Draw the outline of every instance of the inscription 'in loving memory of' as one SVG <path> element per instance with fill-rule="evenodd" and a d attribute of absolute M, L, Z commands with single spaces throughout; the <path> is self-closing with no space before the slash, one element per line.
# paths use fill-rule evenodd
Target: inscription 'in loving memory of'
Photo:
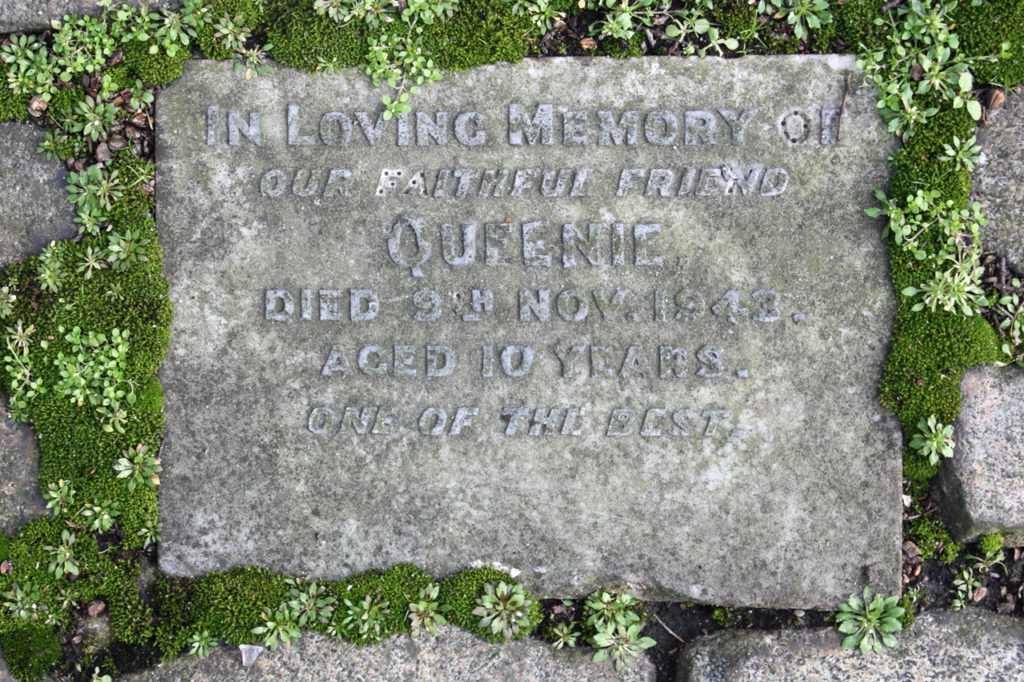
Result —
<path fill-rule="evenodd" d="M 744 143 L 748 127 L 760 115 L 757 108 L 701 110 L 568 110 L 557 113 L 554 104 L 543 103 L 530 107 L 509 102 L 502 136 L 493 131 L 487 116 L 481 112 L 415 111 L 385 121 L 383 113 L 330 111 L 319 116 L 303 114 L 300 104 L 288 104 L 285 112 L 286 144 L 292 147 L 334 147 L 394 145 L 398 147 L 457 146 L 469 149 L 482 147 L 491 142 L 503 142 L 513 147 L 532 146 L 600 147 L 631 146 L 738 147 Z M 786 190 L 790 174 L 782 167 L 738 166 L 725 162 L 697 166 L 619 168 L 616 178 L 603 182 L 587 167 L 553 168 L 381 168 L 374 192 L 380 198 L 391 194 L 462 200 L 469 197 L 508 198 L 539 196 L 544 198 L 642 195 L 646 197 L 777 196 Z M 302 198 L 331 199 L 348 196 L 354 176 L 351 168 L 277 167 L 261 172 L 258 188 L 262 196 L 274 199 L 286 196 Z M 206 145 L 264 146 L 261 111 L 241 112 L 212 104 L 207 107 Z M 814 112 L 791 108 L 777 121 L 780 135 L 792 146 L 815 141 L 824 146 L 837 142 L 840 109 L 820 108 Z"/>

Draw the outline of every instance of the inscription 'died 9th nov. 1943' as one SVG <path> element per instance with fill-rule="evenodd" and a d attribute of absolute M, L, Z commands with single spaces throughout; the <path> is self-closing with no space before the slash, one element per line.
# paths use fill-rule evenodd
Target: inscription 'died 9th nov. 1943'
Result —
<path fill-rule="evenodd" d="M 877 404 L 877 380 L 894 305 L 877 224 L 862 213 L 875 187 L 884 185 L 888 139 L 869 92 L 846 86 L 853 59 L 826 57 L 764 62 L 654 59 L 634 62 L 551 60 L 453 74 L 417 95 L 412 113 L 384 120 L 377 91 L 357 72 L 313 78 L 282 69 L 271 78 L 246 81 L 215 64 L 190 64 L 183 79 L 159 95 L 158 200 L 160 235 L 176 313 L 168 358 L 161 371 L 167 414 L 163 568 L 174 574 L 193 574 L 250 561 L 291 573 L 338 576 L 410 559 L 441 576 L 478 560 L 523 565 L 533 587 L 569 597 L 617 580 L 640 584 L 645 595 L 753 605 L 828 606 L 856 589 L 867 565 L 898 579 L 898 441 Z M 769 531 L 781 538 L 740 569 L 724 567 L 710 536 L 761 548 Z M 823 496 L 853 524 L 878 531 L 837 539 L 835 523 L 812 511 Z M 820 539 L 846 546 L 851 561 L 832 562 Z"/>

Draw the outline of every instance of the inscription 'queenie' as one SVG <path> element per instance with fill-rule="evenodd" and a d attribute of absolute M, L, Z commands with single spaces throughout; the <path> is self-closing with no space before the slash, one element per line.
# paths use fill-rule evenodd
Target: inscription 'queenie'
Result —
<path fill-rule="evenodd" d="M 420 217 L 402 215 L 393 223 L 387 241 L 388 255 L 394 264 L 409 269 L 413 277 L 423 277 L 422 268 L 434 258 L 435 246 L 439 241 L 441 259 L 450 266 L 459 267 L 477 264 L 491 266 L 510 264 L 547 268 L 560 265 L 564 268 L 578 266 L 659 266 L 664 261 L 657 250 L 656 240 L 662 229 L 658 222 L 637 222 L 630 227 L 620 222 L 563 223 L 560 229 L 547 220 L 527 220 L 514 227 L 511 220 L 484 223 L 466 222 L 457 225 L 443 222 L 434 233 Z"/>

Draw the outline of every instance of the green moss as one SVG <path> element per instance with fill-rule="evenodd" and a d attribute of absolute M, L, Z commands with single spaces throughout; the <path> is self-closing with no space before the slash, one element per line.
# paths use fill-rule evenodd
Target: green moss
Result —
<path fill-rule="evenodd" d="M 409 594 L 410 589 L 425 579 L 427 585 L 432 579 L 411 564 L 398 564 L 385 573 L 373 570 L 331 583 L 327 587 L 337 600 L 331 623 L 338 632 L 342 632 L 356 646 L 368 646 L 395 634 L 410 631 L 406 616 L 409 601 L 416 593 Z M 354 632 L 346 627 L 344 621 L 350 614 L 351 606 L 359 606 L 368 596 L 388 612 L 383 613 L 379 627 L 370 628 L 366 633 Z"/>
<path fill-rule="evenodd" d="M 59 628 L 70 625 L 70 617 L 64 610 L 65 596 L 71 584 L 66 578 L 53 576 L 48 569 L 50 554 L 43 548 L 61 544 L 61 532 L 69 529 L 63 518 L 41 517 L 23 525 L 9 543 L 9 558 L 12 569 L 10 573 L 0 576 L 0 594 L 11 590 L 16 582 L 22 588 L 29 586 L 38 591 L 38 614 L 51 618 Z M 103 594 L 102 583 L 114 568 L 109 556 L 100 552 L 95 539 L 85 531 L 71 529 L 74 535 L 73 554 L 80 573 L 72 585 L 76 603 L 86 603 Z M 5 612 L 0 617 L 0 632 L 21 628 L 20 622 L 10 620 Z"/>
<path fill-rule="evenodd" d="M 19 680 L 37 680 L 61 661 L 62 655 L 59 636 L 51 626 L 35 623 L 11 632 L 0 634 L 0 648 L 12 676 Z"/>
<path fill-rule="evenodd" d="M 144 41 L 132 40 L 123 46 L 124 64 L 135 76 L 147 84 L 154 85 L 163 85 L 169 83 L 183 75 L 184 64 L 189 56 L 188 50 L 183 49 L 177 50 L 174 56 L 167 55 L 162 49 L 158 49 L 156 53 L 150 53 L 150 47 L 157 45 L 156 40 Z M 124 84 L 124 86 L 133 85 L 131 81 Z"/>
<path fill-rule="evenodd" d="M 339 68 L 360 66 L 364 63 L 368 49 L 363 21 L 352 21 L 342 25 L 326 16 L 315 14 L 311 3 L 298 4 L 285 2 L 269 8 L 268 15 L 267 41 L 273 45 L 272 56 L 280 63 L 310 72 L 316 71 L 326 64 Z"/>
<path fill-rule="evenodd" d="M 440 584 L 439 597 L 440 603 L 450 605 L 449 621 L 471 632 L 484 640 L 500 643 L 504 641 L 503 637 L 479 626 L 480 617 L 472 614 L 473 609 L 477 608 L 476 599 L 482 595 L 485 583 L 513 583 L 517 582 L 506 573 L 489 567 L 480 567 L 466 570 L 450 578 L 443 580 Z M 527 592 L 527 597 L 532 602 L 528 609 L 529 626 L 521 629 L 520 633 L 514 639 L 525 637 L 539 625 L 542 619 L 539 602 Z"/>
<path fill-rule="evenodd" d="M 941 519 L 936 516 L 924 515 L 911 522 L 906 536 L 915 543 L 921 551 L 921 555 L 923 559 L 937 558 L 945 564 L 952 564 L 963 550 L 963 546 L 952 539 Z"/>
<path fill-rule="evenodd" d="M 978 548 L 983 555 L 988 556 L 994 555 L 1003 548 L 1005 541 L 1004 536 L 1000 533 L 995 533 L 980 536 L 978 539 Z"/>
<path fill-rule="evenodd" d="M 513 15 L 510 3 L 485 0 L 463 0 L 452 18 L 425 27 L 423 37 L 425 51 L 432 56 L 440 68 L 450 70 L 461 70 L 498 62 L 518 62 L 528 54 L 529 47 L 524 37 L 533 32 L 533 26 L 528 17 Z"/>
<path fill-rule="evenodd" d="M 905 610 L 899 620 L 902 626 L 903 631 L 910 630 L 916 618 L 916 601 L 912 595 L 904 593 L 896 604 Z"/>
<path fill-rule="evenodd" d="M 835 28 L 836 46 L 841 52 L 856 53 L 861 51 L 861 46 L 879 47 L 884 45 L 888 29 L 888 24 L 880 26 L 875 24 L 874 20 L 885 16 L 881 8 L 888 0 L 850 0 L 846 4 L 829 3 Z"/>
<path fill-rule="evenodd" d="M 406 633 L 412 631 L 408 615 L 408 609 L 409 603 L 415 601 L 420 591 L 435 581 L 433 577 L 414 564 L 408 563 L 400 563 L 389 568 L 381 574 L 382 590 L 382 597 L 388 600 L 391 606 L 391 613 L 388 620 L 389 630 L 395 634 Z"/>
<path fill-rule="evenodd" d="M 109 80 L 113 82 L 116 89 L 122 89 L 130 86 L 134 86 L 135 82 L 135 74 L 122 62 L 116 66 L 106 69 L 104 74 Z"/>
<path fill-rule="evenodd" d="M 966 206 L 970 190 L 970 176 L 965 169 L 956 169 L 951 162 L 943 162 L 938 159 L 943 153 L 943 145 L 950 143 L 955 135 L 964 141 L 974 134 L 976 124 L 964 108 L 955 109 L 947 105 L 924 123 L 915 127 L 913 136 L 894 155 L 890 195 L 900 199 L 921 189 L 935 189 L 940 191 L 943 199 L 952 199 L 957 207 Z M 935 106 L 938 102 L 927 102 L 924 106 Z"/>
<path fill-rule="evenodd" d="M 950 15 L 955 24 L 962 52 L 971 56 L 1000 56 L 1004 42 L 1009 45 L 1009 51 L 997 62 L 982 61 L 971 68 L 978 83 L 994 83 L 1009 86 L 1024 83 L 1024 4 L 1017 0 L 986 0 L 978 6 L 973 6 L 969 0 L 963 0 Z"/>
<path fill-rule="evenodd" d="M 179 654 L 185 649 L 191 636 L 195 631 L 194 625 L 200 616 L 194 607 L 196 601 L 193 594 L 194 587 L 197 581 L 190 578 L 178 578 L 159 574 L 149 592 L 149 598 L 157 619 L 157 623 L 154 633 L 155 643 L 165 658 L 170 658 Z"/>
<path fill-rule="evenodd" d="M 939 465 L 930 463 L 929 459 L 918 452 L 907 448 L 904 453 L 903 462 L 903 476 L 905 480 L 920 483 L 926 483 L 932 479 L 938 472 Z"/>
<path fill-rule="evenodd" d="M 113 635 L 117 641 L 135 644 L 142 644 L 148 641 L 153 634 L 153 609 L 142 600 L 136 585 L 141 569 L 137 561 L 129 559 L 114 562 L 114 567 L 104 575 L 104 583 L 101 588 L 104 592 L 110 613 Z"/>
<path fill-rule="evenodd" d="M 48 113 L 56 119 L 65 119 L 71 117 L 72 113 L 79 102 L 83 101 L 86 95 L 84 89 L 80 86 L 76 86 L 71 88 L 61 89 L 54 93 L 49 103 L 48 109 Z"/>
<path fill-rule="evenodd" d="M 0 531 L 0 561 L 3 561 L 7 559 L 9 555 L 10 539 Z"/>
<path fill-rule="evenodd" d="M 740 618 L 740 615 L 727 608 L 723 607 L 716 607 L 713 611 L 711 617 L 716 624 L 723 628 L 727 628 L 731 627 L 739 622 Z"/>
<path fill-rule="evenodd" d="M 881 403 L 894 411 L 901 423 L 906 444 L 912 436 L 920 419 L 934 414 L 943 424 L 952 424 L 959 411 L 961 398 L 958 386 L 963 370 L 973 366 L 1000 359 L 998 335 L 983 318 L 958 316 L 941 312 L 911 312 L 906 304 L 899 308 L 894 325 L 892 347 L 884 369 L 880 389 Z"/>
<path fill-rule="evenodd" d="M 196 41 L 206 58 L 219 60 L 233 58 L 235 55 L 224 47 L 219 38 L 214 35 L 216 31 L 215 25 L 225 16 L 253 31 L 265 24 L 264 5 L 264 0 L 207 0 L 205 4 L 210 8 L 209 14 L 212 22 L 202 24 L 197 30 L 197 36 Z"/>
<path fill-rule="evenodd" d="M 8 87 L 4 83 L 0 83 L 0 121 L 18 121 L 28 119 L 28 114 L 27 107 L 31 97 L 29 94 L 17 95 Z"/>
<path fill-rule="evenodd" d="M 746 0 L 717 0 L 714 4 L 714 8 L 706 11 L 706 15 L 709 20 L 720 28 L 720 34 L 724 37 L 734 37 L 739 38 L 752 32 L 757 26 L 756 2 L 752 5 Z"/>
<path fill-rule="evenodd" d="M 606 38 L 600 41 L 596 53 L 597 55 L 606 56 L 617 58 L 623 58 L 638 57 L 644 55 L 644 45 L 645 35 L 643 31 L 637 31 L 631 39 L 627 41 L 614 38 Z"/>
<path fill-rule="evenodd" d="M 260 637 L 251 630 L 263 624 L 262 612 L 272 613 L 284 599 L 287 593 L 285 578 L 262 568 L 246 567 L 233 569 L 222 573 L 211 573 L 199 579 L 194 591 L 194 610 L 201 615 L 196 625 L 197 629 L 209 631 L 213 636 L 230 645 L 253 644 L 260 641 Z"/>

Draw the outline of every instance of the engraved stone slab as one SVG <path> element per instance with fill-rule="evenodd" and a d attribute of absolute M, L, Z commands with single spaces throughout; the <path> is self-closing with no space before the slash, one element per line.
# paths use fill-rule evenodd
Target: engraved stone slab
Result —
<path fill-rule="evenodd" d="M 861 211 L 886 178 L 887 136 L 866 90 L 849 95 L 839 131 L 839 111 L 853 58 L 810 57 L 730 60 L 545 60 L 452 74 L 419 94 L 409 116 L 384 120 L 377 91 L 356 71 L 320 79 L 279 68 L 272 77 L 244 81 L 225 64 L 195 63 L 159 99 L 158 220 L 176 312 L 171 347 L 161 375 L 167 398 L 161 566 L 173 575 L 254 563 L 282 571 L 336 577 L 409 559 L 442 576 L 479 561 L 520 568 L 524 582 L 541 594 L 571 595 L 625 583 L 644 596 L 767 606 L 829 607 L 867 581 L 892 592 L 898 588 L 900 532 L 900 445 L 898 427 L 875 398 L 895 306 L 878 225 Z"/>

